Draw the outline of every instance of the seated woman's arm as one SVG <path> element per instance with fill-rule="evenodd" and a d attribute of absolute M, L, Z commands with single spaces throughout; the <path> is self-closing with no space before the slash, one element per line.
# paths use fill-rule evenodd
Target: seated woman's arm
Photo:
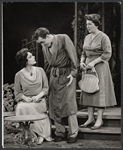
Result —
<path fill-rule="evenodd" d="M 37 96 L 33 96 L 32 98 L 34 102 L 38 102 L 40 98 L 41 99 L 44 95 L 45 97 L 48 93 L 49 88 L 48 84 L 48 80 L 46 74 L 42 68 L 41 67 L 42 81 L 42 90 Z"/>
<path fill-rule="evenodd" d="M 31 102 L 33 100 L 29 97 L 25 96 L 22 92 L 22 90 L 20 82 L 20 76 L 18 72 L 15 76 L 14 86 L 14 90 L 15 98 L 16 102 L 23 101 L 27 102 Z"/>

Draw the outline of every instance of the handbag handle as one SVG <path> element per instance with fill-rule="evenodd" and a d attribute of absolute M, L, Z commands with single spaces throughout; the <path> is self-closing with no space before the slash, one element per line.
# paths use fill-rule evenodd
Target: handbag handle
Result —
<path fill-rule="evenodd" d="M 92 72 L 96 72 L 95 73 L 98 78 L 98 76 L 97 72 L 94 66 L 92 69 Z"/>
<path fill-rule="evenodd" d="M 91 68 L 88 68 L 91 69 L 91 72 L 95 72 L 96 76 L 98 77 L 97 71 L 96 71 L 95 67 Z M 88 69 L 83 70 L 85 71 L 82 71 L 82 74 L 86 74 L 86 73 Z"/>

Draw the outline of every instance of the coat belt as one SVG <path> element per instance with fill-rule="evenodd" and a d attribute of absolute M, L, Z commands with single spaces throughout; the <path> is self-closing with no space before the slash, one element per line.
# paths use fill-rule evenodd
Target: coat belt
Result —
<path fill-rule="evenodd" d="M 69 68 L 71 67 L 66 66 L 68 67 L 57 68 L 59 67 L 52 67 L 51 72 L 51 73 L 54 77 L 58 77 L 63 74 L 63 72 Z"/>

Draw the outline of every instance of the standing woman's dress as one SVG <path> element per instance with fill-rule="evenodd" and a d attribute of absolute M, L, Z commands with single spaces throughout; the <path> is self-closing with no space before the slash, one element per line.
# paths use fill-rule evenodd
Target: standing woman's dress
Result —
<path fill-rule="evenodd" d="M 43 106 L 45 106 L 45 98 L 43 98 L 42 97 L 41 102 L 36 103 L 32 102 L 29 103 L 25 102 L 22 101 L 21 96 L 24 95 L 30 97 L 38 95 L 42 90 L 47 96 L 48 90 L 48 83 L 46 75 L 43 69 L 39 67 L 36 67 L 36 75 L 34 80 L 31 80 L 27 78 L 26 77 L 23 73 L 22 71 L 17 72 L 15 76 L 15 96 L 16 100 L 18 103 L 16 109 L 16 115 L 39 115 L 43 113 L 45 113 L 47 116 L 47 118 L 43 120 L 38 121 L 34 121 L 34 124 L 30 124 L 30 130 L 36 133 L 47 140 L 47 141 L 51 141 L 51 128 L 50 121 L 46 112 L 47 111 L 46 107 L 41 107 Z M 44 102 L 44 105 L 43 104 Z"/>
<path fill-rule="evenodd" d="M 95 65 L 95 68 L 99 77 L 99 86 L 100 90 L 97 92 L 93 94 L 89 94 L 82 91 L 81 97 L 82 99 L 83 105 L 87 106 L 104 107 L 113 106 L 117 104 L 114 92 L 114 88 L 111 75 L 109 66 L 108 61 L 110 59 L 112 51 L 110 41 L 107 35 L 101 31 L 92 39 L 91 36 L 91 34 L 88 34 L 85 38 L 82 55 L 85 57 L 86 57 L 86 59 L 85 63 L 88 64 L 92 61 L 99 57 L 104 61 Z"/>

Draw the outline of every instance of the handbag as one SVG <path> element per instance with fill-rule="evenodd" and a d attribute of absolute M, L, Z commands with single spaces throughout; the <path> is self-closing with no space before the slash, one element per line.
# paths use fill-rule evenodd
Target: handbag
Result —
<path fill-rule="evenodd" d="M 99 80 L 98 75 L 95 68 L 94 67 L 92 68 L 90 73 L 87 72 L 87 70 L 83 71 L 82 74 L 82 78 L 79 82 L 78 84 L 81 90 L 87 93 L 94 93 L 98 91 L 99 91 Z"/>

